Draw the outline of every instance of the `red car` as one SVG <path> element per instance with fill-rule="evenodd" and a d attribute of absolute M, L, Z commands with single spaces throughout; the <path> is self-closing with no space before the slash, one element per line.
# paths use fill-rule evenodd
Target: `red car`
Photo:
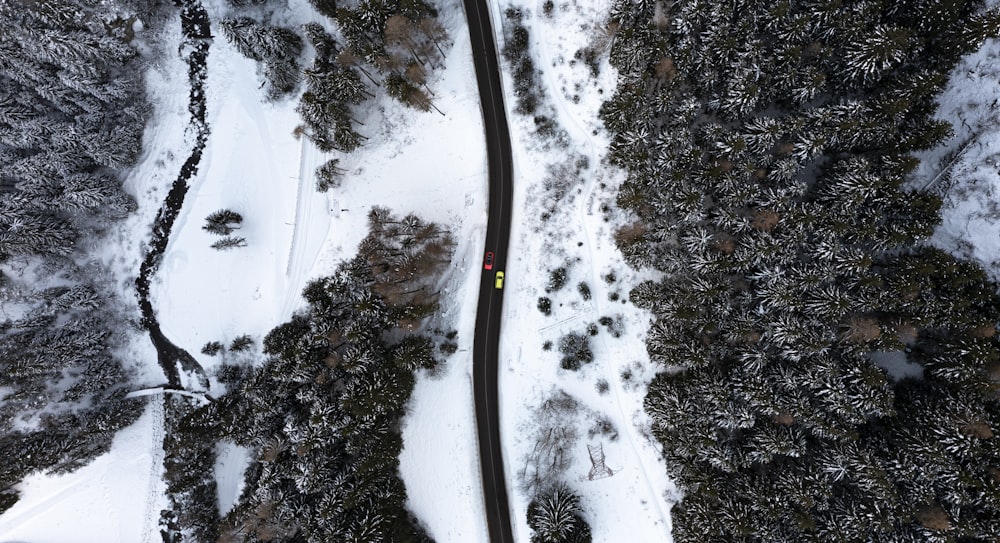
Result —
<path fill-rule="evenodd" d="M 484 270 L 492 270 L 494 261 L 494 252 L 486 252 L 485 256 L 484 265 Z"/>

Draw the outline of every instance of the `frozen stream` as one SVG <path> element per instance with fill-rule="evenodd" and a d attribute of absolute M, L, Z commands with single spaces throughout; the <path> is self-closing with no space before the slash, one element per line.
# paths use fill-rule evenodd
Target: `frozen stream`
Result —
<path fill-rule="evenodd" d="M 206 65 L 211 38 L 208 15 L 199 0 L 175 0 L 175 4 L 180 8 L 183 38 L 180 53 L 185 56 L 188 66 L 188 77 L 191 85 L 188 109 L 191 114 L 189 129 L 195 136 L 195 145 L 182 167 L 154 221 L 149 249 L 142 262 L 139 276 L 136 280 L 137 295 L 142 317 L 142 325 L 147 329 L 157 352 L 158 362 L 167 378 L 169 387 L 182 388 L 179 367 L 198 376 L 203 388 L 208 389 L 207 378 L 202 367 L 188 352 L 172 343 L 162 332 L 149 296 L 151 276 L 158 270 L 174 224 L 189 188 L 189 181 L 197 172 L 210 131 L 206 118 L 206 106 L 204 88 L 206 73 Z"/>

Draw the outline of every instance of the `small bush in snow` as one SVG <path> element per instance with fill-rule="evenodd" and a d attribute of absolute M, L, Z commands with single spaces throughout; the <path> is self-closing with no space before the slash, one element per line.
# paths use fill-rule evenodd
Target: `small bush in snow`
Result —
<path fill-rule="evenodd" d="M 611 420 L 606 415 L 599 415 L 596 419 L 593 424 L 588 430 L 588 438 L 591 439 L 599 435 L 607 438 L 612 441 L 616 441 L 619 436 L 617 429 Z"/>
<path fill-rule="evenodd" d="M 596 382 L 595 387 L 598 393 L 602 395 L 607 394 L 609 390 L 609 384 L 607 380 L 603 379 L 600 379 Z"/>
<path fill-rule="evenodd" d="M 217 341 L 212 341 L 207 343 L 201 348 L 201 353 L 211 356 L 214 356 L 223 350 L 224 348 L 223 344 Z"/>
<path fill-rule="evenodd" d="M 564 267 L 560 267 L 550 271 L 549 281 L 545 292 L 553 292 L 561 290 L 565 286 L 567 279 L 567 269 Z"/>
<path fill-rule="evenodd" d="M 560 339 L 559 350 L 563 355 L 560 364 L 563 369 L 577 371 L 584 364 L 592 362 L 594 358 L 589 343 L 589 339 L 587 335 L 576 333 L 571 333 L 564 336 Z"/>
<path fill-rule="evenodd" d="M 245 238 L 241 237 L 237 237 L 230 236 L 221 239 L 210 245 L 212 248 L 218 250 L 228 250 L 239 247 L 246 247 L 247 245 Z"/>
<path fill-rule="evenodd" d="M 547 297 L 539 297 L 538 300 L 537 306 L 540 312 L 547 316 L 551 315 L 551 307 L 552 309 L 551 300 Z"/>
<path fill-rule="evenodd" d="M 229 350 L 233 352 L 240 352 L 249 350 L 252 346 L 254 342 L 250 335 L 243 335 L 233 339 L 229 346 Z"/>
<path fill-rule="evenodd" d="M 619 314 L 614 318 L 607 316 L 602 316 L 598 322 L 607 328 L 612 337 L 619 338 L 623 335 L 624 327 L 621 316 Z"/>

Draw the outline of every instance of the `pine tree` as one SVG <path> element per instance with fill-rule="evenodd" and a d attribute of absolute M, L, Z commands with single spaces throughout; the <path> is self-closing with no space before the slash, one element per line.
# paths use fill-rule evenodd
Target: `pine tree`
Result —
<path fill-rule="evenodd" d="M 241 335 L 232 340 L 229 346 L 229 351 L 234 352 L 241 352 L 249 350 L 253 345 L 253 338 L 248 335 Z"/>
<path fill-rule="evenodd" d="M 242 224 L 243 218 L 240 214 L 229 209 L 221 209 L 212 213 L 206 217 L 206 223 L 202 229 L 214 234 L 224 236 L 228 236 Z"/>
<path fill-rule="evenodd" d="M 236 248 L 247 246 L 246 239 L 242 237 L 227 236 L 211 244 L 211 248 L 218 250 L 230 250 Z"/>
<path fill-rule="evenodd" d="M 580 507 L 579 497 L 562 484 L 558 483 L 551 488 L 535 496 L 529 505 L 527 512 L 528 524 L 533 531 L 531 539 L 532 543 L 588 543 L 592 540 L 590 528 L 581 515 L 582 511 Z"/>
<path fill-rule="evenodd" d="M 339 188 L 341 181 L 345 172 L 339 165 L 339 159 L 330 159 L 322 165 L 316 171 L 316 179 L 317 177 L 316 187 L 318 191 L 325 191 L 331 188 Z"/>

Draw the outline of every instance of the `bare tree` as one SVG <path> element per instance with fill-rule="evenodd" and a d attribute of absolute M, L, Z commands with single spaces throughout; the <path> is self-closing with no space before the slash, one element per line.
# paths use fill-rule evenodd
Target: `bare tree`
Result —
<path fill-rule="evenodd" d="M 424 35 L 429 38 L 443 58 L 445 54 L 440 44 L 441 41 L 446 41 L 448 37 L 447 32 L 443 25 L 435 18 L 424 18 L 418 24 L 419 28 Z"/>

